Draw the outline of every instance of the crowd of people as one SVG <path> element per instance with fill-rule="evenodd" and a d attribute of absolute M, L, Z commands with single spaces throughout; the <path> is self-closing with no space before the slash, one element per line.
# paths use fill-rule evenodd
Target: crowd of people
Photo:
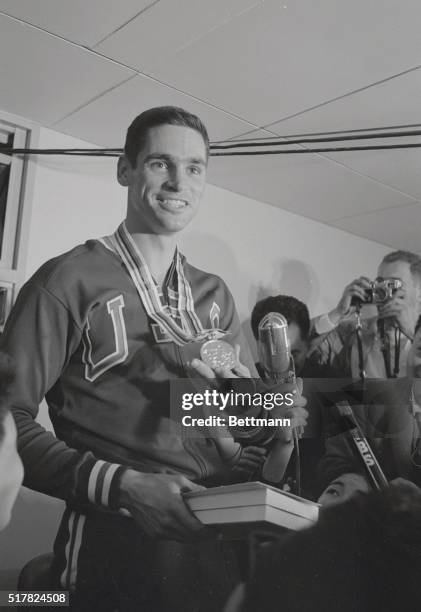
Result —
<path fill-rule="evenodd" d="M 390 576 L 401 576 L 409 611 L 417 595 L 421 548 L 418 539 L 421 473 L 421 256 L 398 250 L 383 257 L 375 281 L 362 276 L 347 285 L 334 310 L 311 320 L 307 306 L 293 296 L 274 295 L 257 302 L 251 314 L 251 327 L 259 350 L 259 324 L 268 313 L 279 313 L 287 320 L 290 349 L 298 382 L 270 382 L 263 363 L 256 363 L 244 337 L 231 293 L 221 278 L 193 267 L 177 249 L 177 236 L 197 212 L 205 184 L 210 142 L 201 119 L 177 107 L 159 107 L 143 112 L 128 128 L 124 152 L 119 160 L 117 178 L 127 191 L 127 216 L 113 235 L 91 240 L 44 264 L 21 290 L 0 341 L 0 528 L 6 525 L 22 479 L 26 486 L 64 500 L 66 507 L 55 542 L 50 588 L 70 590 L 72 610 L 212 612 L 222 610 L 234 588 L 242 579 L 240 552 L 231 542 L 219 539 L 190 512 L 182 493 L 229 482 L 264 479 L 264 465 L 276 442 L 281 448 L 278 488 L 292 488 L 298 455 L 293 434 L 297 427 L 304 431 L 300 441 L 301 495 L 323 505 L 318 525 L 266 550 L 256 571 L 238 597 L 227 604 L 233 610 L 366 610 L 395 608 Z M 170 411 L 170 385 L 176 379 L 200 379 L 204 387 L 229 389 L 240 380 L 256 393 L 293 390 L 293 404 L 275 409 L 278 415 L 290 417 L 292 425 L 280 431 L 264 426 L 236 427 L 222 437 L 183 437 Z M 391 487 L 373 494 L 372 485 L 336 410 L 337 403 L 346 400 L 352 408 L 359 427 L 372 448 Z M 44 429 L 36 420 L 40 403 L 46 397 L 54 433 Z M 264 407 L 250 404 L 225 408 L 236 414 L 266 417 Z M 217 359 L 209 361 L 202 347 L 210 341 Z"/>

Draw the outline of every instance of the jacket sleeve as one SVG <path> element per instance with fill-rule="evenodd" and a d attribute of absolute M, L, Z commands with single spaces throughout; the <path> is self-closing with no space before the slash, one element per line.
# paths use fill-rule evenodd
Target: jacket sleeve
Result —
<path fill-rule="evenodd" d="M 11 390 L 10 401 L 18 431 L 18 447 L 25 469 L 24 485 L 80 506 L 91 503 L 111 509 L 117 509 L 119 480 L 125 468 L 119 465 L 96 459 L 91 452 L 83 453 L 69 447 L 35 421 L 40 403 L 59 377 L 67 362 L 81 340 L 81 332 L 65 305 L 55 295 L 32 279 L 22 289 L 6 325 L 0 344 L 0 348 L 12 357 L 17 372 Z"/>

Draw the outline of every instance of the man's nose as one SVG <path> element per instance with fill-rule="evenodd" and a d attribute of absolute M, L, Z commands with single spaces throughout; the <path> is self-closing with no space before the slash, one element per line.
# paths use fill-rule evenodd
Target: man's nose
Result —
<path fill-rule="evenodd" d="M 166 182 L 166 186 L 174 191 L 181 191 L 183 188 L 185 176 L 183 170 L 180 166 L 173 166 L 169 171 Z"/>

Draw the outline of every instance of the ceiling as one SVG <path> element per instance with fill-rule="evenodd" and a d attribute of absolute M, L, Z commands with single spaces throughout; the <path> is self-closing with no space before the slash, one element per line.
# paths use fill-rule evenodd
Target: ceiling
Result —
<path fill-rule="evenodd" d="M 0 108 L 101 146 L 120 147 L 128 123 L 136 114 L 153 105 L 176 104 L 196 113 L 206 122 L 212 141 L 241 137 L 284 136 L 326 131 L 365 129 L 398 125 L 421 124 L 421 3 L 416 0 L 161 0 L 22 0 L 0 0 L 0 56 L 13 59 L 0 65 Z M 209 179 L 213 184 L 387 245 L 421 252 L 420 232 L 421 224 L 421 148 L 292 155 L 212 158 Z"/>

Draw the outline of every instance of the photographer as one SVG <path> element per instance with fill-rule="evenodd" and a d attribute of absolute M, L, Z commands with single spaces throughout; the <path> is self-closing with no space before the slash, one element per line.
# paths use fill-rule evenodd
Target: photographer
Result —
<path fill-rule="evenodd" d="M 353 396 L 352 387 L 348 388 L 348 399 L 351 403 L 358 402 L 352 407 L 360 429 L 367 438 L 388 480 L 403 478 L 421 487 L 421 316 L 416 324 L 414 340 L 408 358 L 408 377 L 397 380 L 379 381 L 371 381 L 364 390 L 363 400 Z M 331 505 L 345 501 L 359 492 L 366 492 L 371 488 L 366 473 L 360 460 L 355 453 L 351 439 L 346 432 L 328 439 L 326 443 L 326 452 L 318 467 L 321 487 L 324 489 L 318 501 L 324 505 Z"/>
<path fill-rule="evenodd" d="M 414 334 L 415 324 L 421 312 L 421 258 L 413 253 L 402 251 L 395 251 L 385 256 L 378 269 L 378 274 L 374 284 L 367 277 L 360 277 L 347 286 L 337 306 L 328 314 L 317 318 L 314 322 L 314 332 L 322 335 L 313 340 L 310 358 L 313 363 L 329 364 L 340 371 L 343 377 L 392 378 L 405 376 L 407 371 L 407 360 Z M 367 304 L 375 304 L 378 315 L 362 320 L 360 334 L 357 330 L 357 319 L 349 318 Z"/>

